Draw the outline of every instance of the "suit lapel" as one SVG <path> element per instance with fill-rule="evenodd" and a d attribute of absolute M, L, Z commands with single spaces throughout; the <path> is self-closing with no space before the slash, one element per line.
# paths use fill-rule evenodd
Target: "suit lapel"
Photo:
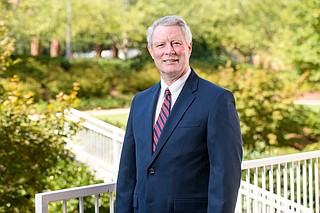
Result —
<path fill-rule="evenodd" d="M 192 71 L 179 95 L 177 100 L 174 106 L 173 107 L 169 117 L 164 128 L 163 129 L 155 152 L 152 156 L 151 161 L 149 165 L 150 165 L 160 152 L 164 145 L 167 143 L 168 139 L 177 126 L 179 122 L 185 113 L 196 97 L 194 96 L 193 92 L 197 89 L 199 77 L 195 74 L 193 70 Z"/>
<path fill-rule="evenodd" d="M 144 129 L 144 138 L 146 138 L 147 145 L 146 143 L 145 146 L 146 146 L 145 149 L 146 151 L 145 156 L 150 159 L 152 155 L 152 142 L 153 122 L 155 110 L 155 106 L 156 106 L 159 94 L 160 87 L 160 83 L 159 83 L 155 85 L 155 86 L 151 91 L 149 95 L 146 99 L 146 103 L 145 101 L 146 106 L 144 114 L 145 114 L 145 118 L 146 119 L 141 119 L 141 123 L 144 120 L 146 121 L 145 126 L 148 127 Z"/>

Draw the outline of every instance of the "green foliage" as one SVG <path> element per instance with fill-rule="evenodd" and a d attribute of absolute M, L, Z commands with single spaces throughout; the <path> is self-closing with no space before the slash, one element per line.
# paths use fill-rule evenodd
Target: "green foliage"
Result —
<path fill-rule="evenodd" d="M 195 45 L 193 57 L 215 60 L 218 65 L 227 60 L 254 63 L 254 58 L 259 59 L 256 63 L 265 68 L 293 70 L 292 68 L 305 72 L 311 70 L 319 72 L 320 36 L 319 26 L 320 22 L 320 15 L 319 10 L 320 4 L 318 0 L 287 0 L 283 1 L 273 0 L 262 1 L 258 0 L 245 1 L 241 0 L 228 1 L 194 0 L 178 0 L 174 1 L 164 0 L 160 2 L 148 0 L 124 1 L 98 0 L 71 0 L 72 6 L 71 20 L 72 30 L 72 42 L 75 51 L 88 50 L 93 50 L 96 45 L 103 45 L 109 49 L 111 45 L 124 50 L 130 47 L 138 48 L 145 53 L 146 40 L 145 36 L 147 27 L 158 17 L 170 14 L 176 14 L 186 19 L 192 30 Z M 32 0 L 27 0 L 12 4 L 7 3 L 2 8 L 2 14 L 11 13 L 15 15 L 6 20 L 10 26 L 11 32 L 17 40 L 18 51 L 23 52 L 29 49 L 28 44 L 33 36 L 39 37 L 44 50 L 48 52 L 50 40 L 54 38 L 58 39 L 63 53 L 65 40 L 65 29 L 67 13 L 67 1 L 50 2 L 43 0 L 36 1 Z"/>
<path fill-rule="evenodd" d="M 69 107 L 77 103 L 76 93 L 77 87 L 69 96 L 61 93 L 57 96 L 56 100 L 52 100 L 45 110 L 39 111 L 37 106 L 33 100 L 32 93 L 25 93 L 19 89 L 19 81 L 15 76 L 9 84 L 5 81 L 1 82 L 2 88 L 0 106 L 0 195 L 0 211 L 9 212 L 33 212 L 34 208 L 34 194 L 42 191 L 53 190 L 97 183 L 99 182 L 94 177 L 93 173 L 84 166 L 76 162 L 71 152 L 65 149 L 66 144 L 65 139 L 71 137 L 78 130 L 78 125 L 68 121 L 68 131 L 65 131 L 67 121 L 66 117 Z"/>
<path fill-rule="evenodd" d="M 14 49 L 14 39 L 10 38 L 8 35 L 8 31 L 3 21 L 2 22 L 0 18 L 0 34 L 1 38 L 0 43 L 0 74 L 2 74 L 7 68 L 13 62 L 10 57 Z M 0 5 L 1 7 L 1 3 Z"/>
<path fill-rule="evenodd" d="M 243 138 L 243 145 L 249 150 L 265 151 L 270 146 L 291 146 L 300 149 L 304 148 L 307 144 L 319 141 L 320 137 L 319 131 L 320 127 L 320 122 L 317 118 L 317 114 L 308 108 L 304 107 L 299 107 L 293 104 L 294 96 L 295 98 L 298 85 L 297 82 L 289 82 L 282 78 L 281 72 L 274 72 L 270 71 L 249 69 L 243 70 L 241 68 L 235 69 L 227 65 L 226 67 L 220 69 L 216 75 L 207 77 L 216 83 L 233 91 L 236 98 L 237 106 L 241 122 L 241 127 Z"/>
<path fill-rule="evenodd" d="M 81 109 L 86 109 L 98 107 L 103 108 L 111 108 L 127 106 L 130 104 L 132 94 L 142 90 L 156 83 L 159 79 L 159 75 L 153 64 L 144 65 L 145 59 L 135 59 L 126 61 L 116 60 L 108 60 L 98 59 L 94 60 L 84 59 L 74 60 L 70 62 L 60 58 L 52 59 L 43 57 L 21 57 L 21 62 L 10 67 L 8 72 L 4 75 L 7 79 L 17 74 L 21 80 L 24 90 L 29 90 L 34 92 L 36 100 L 41 100 L 48 101 L 61 91 L 68 92 L 72 90 L 72 83 L 79 83 L 80 89 L 78 92 L 78 96 L 81 100 L 79 107 Z"/>
<path fill-rule="evenodd" d="M 138 72 L 134 72 L 130 77 L 130 83 L 129 81 L 127 86 L 126 84 L 127 87 L 132 88 L 132 91 L 137 92 L 141 91 L 159 82 L 160 76 L 158 71 L 153 63 L 146 63 L 144 67 Z"/>
<path fill-rule="evenodd" d="M 103 181 L 96 180 L 92 171 L 88 169 L 88 167 L 74 160 L 71 156 L 68 160 L 59 158 L 55 168 L 52 169 L 51 175 L 46 177 L 46 180 L 50 187 L 48 190 L 58 190 L 67 188 L 76 187 L 93 184 L 102 183 Z M 54 202 L 49 204 L 49 212 L 62 212 L 62 202 Z M 84 206 L 86 207 L 86 211 L 90 212 L 94 212 L 94 203 L 93 199 L 86 197 L 84 199 Z M 76 212 L 78 209 L 78 200 L 76 199 L 68 200 L 68 212 Z M 109 201 L 109 196 L 104 196 L 103 201 L 104 207 L 108 207 Z M 104 211 L 102 208 L 100 210 Z"/>
<path fill-rule="evenodd" d="M 240 66 L 230 62 L 225 66 L 216 66 L 215 62 L 192 59 L 191 65 L 199 72 L 201 76 L 233 91 L 237 99 L 237 107 L 240 115 L 244 146 L 251 150 L 265 151 L 269 145 L 276 146 L 292 146 L 300 150 L 308 144 L 319 140 L 319 122 L 315 119 L 316 115 L 308 109 L 301 109 L 292 104 L 301 84 L 305 82 L 298 78 L 300 76 L 288 76 L 286 72 L 276 71 L 270 71 L 254 68 L 244 64 Z M 159 81 L 159 74 L 154 64 L 147 60 L 140 70 L 136 70 L 136 61 L 132 60 L 127 61 L 113 60 L 75 60 L 70 62 L 66 70 L 62 66 L 64 59 L 46 60 L 28 56 L 26 64 L 21 63 L 12 67 L 13 71 L 20 66 L 19 70 L 24 70 L 28 72 L 15 72 L 23 77 L 26 87 L 36 87 L 33 91 L 41 91 L 41 84 L 44 84 L 49 93 L 54 94 L 59 90 L 66 91 L 70 90 L 69 85 L 75 82 L 80 83 L 79 95 L 80 99 L 79 109 L 107 108 L 128 107 L 133 94 L 149 87 Z"/>
<path fill-rule="evenodd" d="M 91 184 L 97 182 L 92 173 L 83 166 L 76 162 L 71 152 L 65 149 L 66 144 L 65 139 L 70 137 L 75 134 L 79 127 L 77 123 L 70 122 L 66 117 L 68 114 L 68 109 L 78 103 L 77 96 L 78 86 L 74 85 L 70 94 L 59 93 L 54 100 L 50 100 L 48 106 L 42 110 L 38 110 L 38 106 L 34 101 L 34 97 L 32 92 L 25 91 L 19 82 L 19 78 L 15 75 L 10 79 L 1 78 L 0 81 L 0 212 L 34 212 L 34 197 L 36 193 L 48 190 L 53 190 L 75 186 Z M 1 29 L 0 34 L 0 41 L 1 49 L 0 53 L 1 67 L 3 69 L 10 64 L 8 58 L 11 54 L 13 42 L 7 36 L 5 27 L 0 25 Z"/>
<path fill-rule="evenodd" d="M 7 24 L 16 38 L 20 38 L 17 40 L 18 46 L 28 49 L 30 48 L 26 47 L 27 43 L 23 44 L 22 42 L 31 41 L 32 37 L 36 37 L 40 38 L 42 46 L 48 48 L 52 38 L 56 38 L 60 41 L 63 41 L 65 36 L 65 25 L 60 23 L 65 23 L 67 15 L 66 4 L 67 1 L 61 1 L 57 2 L 53 1 L 39 0 L 36 1 L 32 0 L 25 1 L 12 1 L 9 3 L 13 6 L 7 9 L 13 15 L 7 19 Z"/>

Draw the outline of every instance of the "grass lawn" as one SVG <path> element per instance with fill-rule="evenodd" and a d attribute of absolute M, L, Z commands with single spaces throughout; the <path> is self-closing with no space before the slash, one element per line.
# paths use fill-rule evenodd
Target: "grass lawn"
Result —
<path fill-rule="evenodd" d="M 320 113 L 320 105 L 318 105 L 312 104 L 314 105 L 310 104 L 306 104 L 304 105 L 310 108 L 310 109 L 316 112 Z"/>
<path fill-rule="evenodd" d="M 116 126 L 125 130 L 126 125 L 128 117 L 128 113 L 120 113 L 118 114 L 110 114 L 100 115 L 94 116 L 97 118 L 111 124 Z"/>

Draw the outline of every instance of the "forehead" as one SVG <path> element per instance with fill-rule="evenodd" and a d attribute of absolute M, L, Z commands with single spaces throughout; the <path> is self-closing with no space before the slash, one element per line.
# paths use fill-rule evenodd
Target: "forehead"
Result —
<path fill-rule="evenodd" d="M 166 40 L 171 40 L 176 39 L 185 41 L 183 40 L 185 40 L 181 27 L 177 25 L 171 26 L 165 26 L 159 25 L 161 26 L 156 27 L 152 36 L 153 42 L 161 41 Z"/>

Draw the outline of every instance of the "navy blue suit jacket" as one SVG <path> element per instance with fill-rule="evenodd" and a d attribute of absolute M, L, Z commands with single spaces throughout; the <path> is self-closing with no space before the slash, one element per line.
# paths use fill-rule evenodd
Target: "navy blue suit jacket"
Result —
<path fill-rule="evenodd" d="M 231 92 L 215 85 L 201 78 L 192 70 L 173 108 L 160 137 L 156 151 L 152 155 L 152 138 L 153 120 L 160 87 L 159 83 L 136 95 L 132 102 L 121 157 L 116 190 L 116 213 L 171 213 L 175 212 L 188 213 L 206 212 L 213 213 L 229 213 L 234 212 L 241 176 L 242 146 L 239 122 L 234 98 Z"/>

